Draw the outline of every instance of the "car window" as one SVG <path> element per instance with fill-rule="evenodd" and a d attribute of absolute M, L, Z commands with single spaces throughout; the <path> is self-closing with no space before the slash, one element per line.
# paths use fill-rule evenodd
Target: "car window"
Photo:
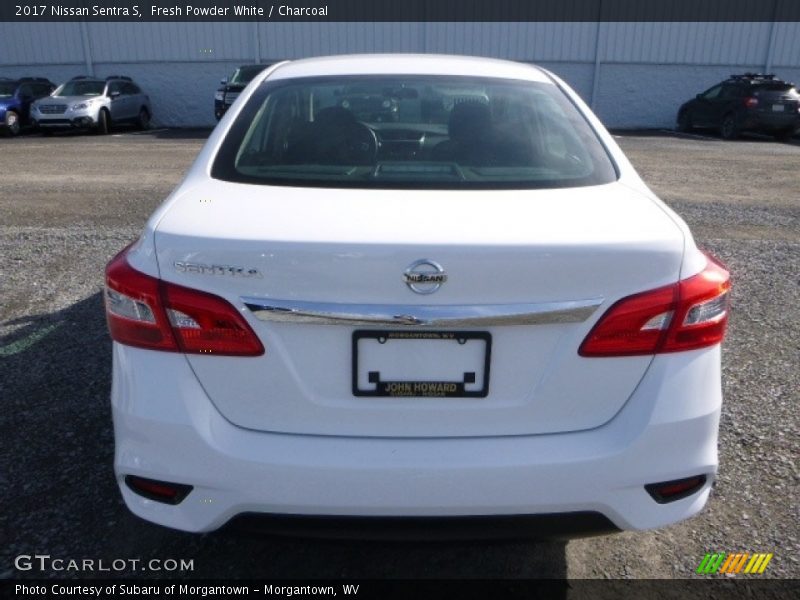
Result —
<path fill-rule="evenodd" d="M 768 82 L 770 83 L 765 83 L 755 86 L 755 92 L 761 92 L 763 91 L 768 92 L 790 92 L 794 89 L 791 83 L 781 82 Z"/>
<path fill-rule="evenodd" d="M 250 66 L 244 66 L 237 69 L 231 77 L 229 83 L 234 84 L 244 84 L 248 83 L 259 73 L 267 67 L 267 65 L 252 65 Z"/>
<path fill-rule="evenodd" d="M 732 84 L 727 84 L 722 86 L 722 89 L 720 94 L 720 98 L 725 99 L 734 99 L 739 97 L 742 95 L 740 86 Z"/>
<path fill-rule="evenodd" d="M 54 95 L 59 96 L 99 96 L 103 94 L 105 89 L 105 82 L 99 81 L 73 80 L 64 84 L 57 89 Z"/>
<path fill-rule="evenodd" d="M 0 98 L 12 97 L 16 91 L 17 85 L 15 82 L 9 81 L 0 81 Z"/>
<path fill-rule="evenodd" d="M 117 81 L 113 81 L 109 83 L 107 93 L 109 96 L 114 93 L 118 93 L 122 94 L 124 93 L 123 88 L 123 82 Z"/>
<path fill-rule="evenodd" d="M 582 115 L 557 86 L 547 83 L 442 76 L 362 77 L 298 79 L 262 85 L 245 106 L 225 139 L 211 172 L 215 177 L 232 181 L 269 184 L 354 187 L 406 187 L 410 188 L 513 187 L 531 188 L 594 185 L 616 180 L 616 171 L 606 151 Z"/>
<path fill-rule="evenodd" d="M 19 89 L 19 97 L 33 97 L 33 87 L 29 84 L 22 84 Z"/>
<path fill-rule="evenodd" d="M 49 95 L 52 89 L 51 84 L 43 84 L 42 83 L 34 85 L 34 93 L 35 97 L 39 98 L 44 97 Z"/>
<path fill-rule="evenodd" d="M 717 85 L 708 90 L 702 94 L 703 98 L 709 100 L 718 98 L 720 94 L 722 89 L 722 85 Z"/>
<path fill-rule="evenodd" d="M 141 93 L 140 89 L 136 85 L 132 83 L 125 83 L 122 88 L 122 93 L 128 95 L 133 95 Z"/>

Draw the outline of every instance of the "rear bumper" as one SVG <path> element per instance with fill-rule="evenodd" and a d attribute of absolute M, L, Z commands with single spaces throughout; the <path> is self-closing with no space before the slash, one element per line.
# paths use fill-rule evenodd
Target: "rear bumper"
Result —
<path fill-rule="evenodd" d="M 656 528 L 690 517 L 702 509 L 708 497 L 717 467 L 717 433 L 721 404 L 719 347 L 656 357 L 632 398 L 613 419 L 601 427 L 581 432 L 539 435 L 469 438 L 364 438 L 266 433 L 239 428 L 224 419 L 209 400 L 183 356 L 130 348 L 115 343 L 112 400 L 116 442 L 115 468 L 125 502 L 134 513 L 155 523 L 189 531 L 211 531 L 246 513 L 332 517 L 452 517 L 543 515 L 566 513 L 596 513 L 621 530 Z M 162 504 L 135 494 L 122 482 L 127 474 L 195 486 L 192 492 L 178 505 Z M 664 505 L 653 501 L 643 485 L 701 474 L 708 475 L 708 482 L 694 495 Z"/>
<path fill-rule="evenodd" d="M 236 532 L 341 539 L 421 540 L 532 539 L 565 539 L 609 534 L 619 532 L 618 528 L 604 516 L 595 512 L 573 512 L 541 515 L 517 515 L 454 517 L 361 517 L 280 515 L 261 513 L 244 513 L 233 518 L 222 528 L 227 532 Z"/>
<path fill-rule="evenodd" d="M 746 114 L 742 123 L 742 128 L 763 131 L 784 131 L 792 128 L 796 130 L 800 129 L 800 113 L 773 113 L 764 112 L 755 114 Z"/>

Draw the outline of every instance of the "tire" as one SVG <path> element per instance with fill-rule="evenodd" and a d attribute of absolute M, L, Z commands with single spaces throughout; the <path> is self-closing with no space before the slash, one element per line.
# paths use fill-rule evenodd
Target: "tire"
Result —
<path fill-rule="evenodd" d="M 150 115 L 146 108 L 142 107 L 140 111 L 137 119 L 136 124 L 137 129 L 141 130 L 145 130 L 149 129 L 150 125 Z"/>
<path fill-rule="evenodd" d="M 734 140 L 738 138 L 740 134 L 739 128 L 736 122 L 734 114 L 728 114 L 723 117 L 723 119 L 720 131 L 722 138 L 726 140 Z"/>
<path fill-rule="evenodd" d="M 6 115 L 4 121 L 4 129 L 6 134 L 10 136 L 15 136 L 19 134 L 21 129 L 20 120 L 18 113 L 12 110 L 6 112 Z"/>
<path fill-rule="evenodd" d="M 782 142 L 790 142 L 795 133 L 795 128 L 790 128 L 778 132 L 774 135 L 775 139 Z"/>
<path fill-rule="evenodd" d="M 98 115 L 98 121 L 95 128 L 95 132 L 99 135 L 104 135 L 108 134 L 111 128 L 110 118 L 107 110 L 101 109 Z"/>
<path fill-rule="evenodd" d="M 677 121 L 677 129 L 679 132 L 688 133 L 692 132 L 694 129 L 693 122 L 690 114 L 688 110 L 685 110 L 678 114 Z"/>

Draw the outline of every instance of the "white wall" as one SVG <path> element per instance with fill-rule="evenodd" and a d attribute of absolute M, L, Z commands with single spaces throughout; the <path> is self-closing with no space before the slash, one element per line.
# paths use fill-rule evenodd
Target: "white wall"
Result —
<path fill-rule="evenodd" d="M 595 109 L 609 127 L 671 127 L 679 104 L 734 72 L 770 70 L 789 80 L 800 81 L 800 23 L 368 23 L 97 23 L 0 23 L 0 76 L 43 75 L 58 83 L 78 74 L 127 74 L 137 80 L 153 99 L 155 123 L 170 126 L 213 126 L 213 94 L 221 77 L 228 75 L 240 63 L 354 52 L 435 52 L 492 56 L 542 64 L 567 80 Z"/>

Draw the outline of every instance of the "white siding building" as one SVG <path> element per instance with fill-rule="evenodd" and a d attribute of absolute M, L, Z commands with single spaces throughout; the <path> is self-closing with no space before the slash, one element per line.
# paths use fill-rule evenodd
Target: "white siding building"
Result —
<path fill-rule="evenodd" d="M 594 108 L 603 121 L 610 127 L 672 127 L 678 105 L 730 74 L 748 71 L 773 72 L 783 79 L 800 82 L 800 22 L 677 22 L 457 23 L 449 22 L 399 23 L 154 22 L 126 23 L 5 23 L 0 23 L 0 76 L 45 76 L 58 84 L 75 75 L 129 74 L 151 95 L 156 123 L 166 126 L 213 126 L 213 94 L 222 78 L 240 64 L 332 54 L 378 52 L 445 53 L 491 56 L 541 64 L 565 78 Z"/>

